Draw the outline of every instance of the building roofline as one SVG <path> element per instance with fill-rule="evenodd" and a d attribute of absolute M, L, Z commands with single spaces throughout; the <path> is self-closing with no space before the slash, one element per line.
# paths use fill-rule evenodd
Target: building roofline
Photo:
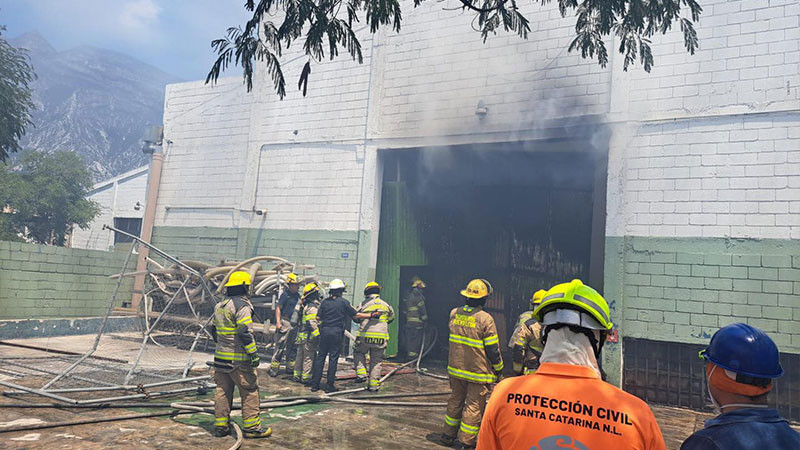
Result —
<path fill-rule="evenodd" d="M 118 183 L 127 179 L 135 177 L 143 173 L 147 173 L 149 169 L 149 165 L 145 165 L 119 175 L 115 177 L 104 180 L 93 185 L 92 189 L 86 195 L 94 193 L 103 189 L 115 183 Z"/>

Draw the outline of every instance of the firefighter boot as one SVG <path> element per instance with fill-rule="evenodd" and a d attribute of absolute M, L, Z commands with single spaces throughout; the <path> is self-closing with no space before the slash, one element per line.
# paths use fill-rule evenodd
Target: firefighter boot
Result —
<path fill-rule="evenodd" d="M 244 429 L 243 433 L 245 438 L 251 439 L 264 438 L 269 437 L 272 433 L 271 427 L 266 427 L 260 426 L 256 428 Z"/>
<path fill-rule="evenodd" d="M 229 426 L 215 426 L 214 432 L 214 436 L 219 438 L 227 436 L 230 434 L 230 430 Z"/>

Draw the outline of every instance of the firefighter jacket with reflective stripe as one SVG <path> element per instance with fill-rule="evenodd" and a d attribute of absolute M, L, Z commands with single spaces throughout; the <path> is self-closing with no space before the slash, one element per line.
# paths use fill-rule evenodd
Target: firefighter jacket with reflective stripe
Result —
<path fill-rule="evenodd" d="M 302 334 L 304 338 L 316 338 L 320 336 L 319 325 L 317 315 L 320 304 L 318 300 L 314 300 L 305 305 L 303 309 L 303 314 L 301 320 L 301 326 L 299 335 Z"/>
<path fill-rule="evenodd" d="M 379 318 L 361 319 L 358 332 L 358 337 L 381 339 L 389 340 L 388 324 L 394 320 L 394 312 L 393 308 L 376 294 L 371 294 L 361 304 L 357 310 L 360 313 L 371 313 L 377 311 L 382 312 Z"/>
<path fill-rule="evenodd" d="M 463 306 L 452 310 L 450 314 L 449 325 L 449 348 L 448 371 L 450 376 L 478 383 L 491 383 L 496 381 L 496 373 L 502 372 L 503 364 L 495 322 L 491 315 L 484 311 L 482 307 Z"/>
<path fill-rule="evenodd" d="M 406 321 L 406 326 L 415 327 L 423 327 L 428 318 L 425 303 L 425 297 L 420 288 L 413 288 L 404 300 L 403 304 Z"/>
<path fill-rule="evenodd" d="M 514 346 L 518 338 L 518 335 L 521 327 L 528 319 L 532 318 L 532 311 L 525 311 L 519 315 L 519 317 L 513 332 L 510 338 L 508 343 L 508 347 L 513 349 Z"/>
<path fill-rule="evenodd" d="M 215 306 L 213 323 L 216 333 L 217 339 L 215 355 L 215 359 L 227 362 L 242 361 L 250 361 L 251 357 L 257 350 L 253 332 L 252 305 L 246 297 L 238 296 L 227 298 Z"/>
<path fill-rule="evenodd" d="M 481 422 L 477 450 L 524 449 L 545 449 L 562 448 L 604 450 L 666 450 L 665 443 L 653 413 L 644 401 L 602 380 L 592 368 L 576 365 L 544 362 L 534 374 L 521 377 L 508 378 L 499 383 L 493 390 Z"/>
<path fill-rule="evenodd" d="M 519 329 L 513 350 L 513 357 L 514 369 L 516 373 L 521 373 L 523 368 L 534 369 L 537 365 L 543 349 L 542 336 L 543 326 L 535 319 L 531 317 L 520 324 Z"/>

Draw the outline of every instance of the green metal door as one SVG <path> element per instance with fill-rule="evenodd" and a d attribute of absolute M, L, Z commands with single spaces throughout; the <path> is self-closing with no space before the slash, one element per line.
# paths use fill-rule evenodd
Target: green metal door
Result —
<path fill-rule="evenodd" d="M 395 309 L 397 319 L 389 325 L 390 339 L 386 352 L 386 356 L 396 356 L 398 349 L 398 329 L 400 321 L 400 300 L 408 286 L 400 286 L 400 266 L 420 266 L 428 264 L 420 241 L 419 228 L 414 215 L 410 208 L 405 182 L 385 182 L 382 189 L 381 210 L 376 279 L 382 286 L 382 298 L 386 301 Z"/>

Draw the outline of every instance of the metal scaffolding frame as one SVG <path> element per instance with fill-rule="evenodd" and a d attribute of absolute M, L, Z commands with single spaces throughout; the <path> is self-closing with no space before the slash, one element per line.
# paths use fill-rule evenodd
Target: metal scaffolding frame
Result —
<path fill-rule="evenodd" d="M 205 292 L 213 302 L 217 301 L 213 291 L 209 287 L 201 273 L 169 254 L 136 236 L 106 224 L 103 228 L 120 234 L 132 240 L 132 245 L 117 276 L 117 282 L 110 297 L 107 307 L 91 348 L 80 356 L 65 369 L 60 371 L 50 370 L 8 359 L 2 362 L 42 374 L 55 375 L 40 388 L 33 388 L 0 380 L 0 384 L 15 390 L 3 393 L 14 395 L 34 394 L 69 404 L 78 405 L 86 405 L 181 394 L 195 391 L 204 392 L 215 386 L 208 382 L 210 375 L 188 377 L 193 364 L 193 354 L 202 335 L 211 336 L 206 327 L 210 324 L 211 318 L 203 320 L 192 307 L 192 312 L 197 321 L 198 328 L 188 352 L 187 359 L 180 376 L 172 379 L 161 374 L 151 374 L 139 368 L 142 357 L 155 330 L 182 291 L 187 296 L 185 288 L 191 277 L 196 277 Z M 109 364 L 103 365 L 96 362 L 106 360 L 94 356 L 106 331 L 108 320 L 111 315 L 132 256 L 141 245 L 186 271 L 189 275 L 167 302 L 151 324 L 146 324 L 142 334 L 142 339 L 135 359 L 128 368 L 114 367 Z M 86 376 L 73 373 L 81 366 L 98 371 L 125 372 L 123 384 L 114 384 Z M 130 393 L 124 395 L 100 398 L 77 399 L 62 394 L 102 392 L 121 391 Z M 66 379 L 81 381 L 91 386 L 69 388 L 56 388 L 57 383 Z M 151 383 L 130 384 L 135 375 L 145 375 L 163 380 Z M 193 383 L 194 387 L 148 392 L 147 389 L 187 383 Z"/>

